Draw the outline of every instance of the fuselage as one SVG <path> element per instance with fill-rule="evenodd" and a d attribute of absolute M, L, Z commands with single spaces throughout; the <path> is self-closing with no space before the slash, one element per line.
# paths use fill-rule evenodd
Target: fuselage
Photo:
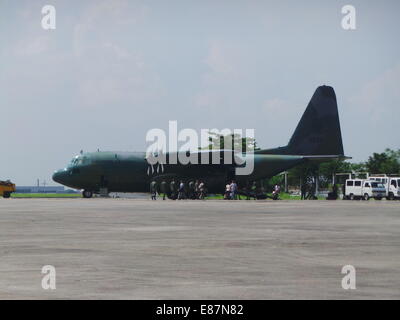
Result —
<path fill-rule="evenodd" d="M 226 182 L 233 179 L 237 181 L 239 186 L 244 186 L 248 183 L 273 176 L 303 162 L 305 158 L 301 156 L 254 154 L 243 155 L 244 161 L 254 161 L 254 169 L 250 175 L 235 175 L 235 165 L 229 164 L 178 164 L 149 165 L 144 152 L 94 152 L 81 154 L 73 158 L 70 164 L 64 169 L 56 171 L 53 176 L 53 180 L 66 186 L 76 189 L 89 190 L 96 193 L 103 187 L 109 192 L 148 192 L 152 181 L 169 183 L 173 180 L 183 180 L 187 182 L 197 180 L 201 180 L 205 182 L 209 192 L 223 192 Z"/>

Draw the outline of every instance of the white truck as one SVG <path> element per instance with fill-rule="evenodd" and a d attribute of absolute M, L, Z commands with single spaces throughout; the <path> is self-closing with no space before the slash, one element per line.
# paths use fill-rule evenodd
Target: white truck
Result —
<path fill-rule="evenodd" d="M 386 196 L 386 190 L 383 184 L 379 182 L 370 180 L 362 179 L 348 179 L 345 183 L 345 193 L 344 198 L 352 200 L 357 199 L 370 200 L 368 199 L 373 198 L 376 200 L 380 200 Z"/>
<path fill-rule="evenodd" d="M 391 200 L 400 199 L 400 177 L 391 177 L 384 175 L 386 176 L 373 176 L 369 178 L 371 181 L 375 181 L 384 185 L 385 189 L 386 195 L 387 200 Z"/>

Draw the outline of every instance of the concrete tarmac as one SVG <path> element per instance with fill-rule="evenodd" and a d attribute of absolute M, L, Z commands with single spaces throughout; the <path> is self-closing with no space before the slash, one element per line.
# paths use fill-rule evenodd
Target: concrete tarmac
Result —
<path fill-rule="evenodd" d="M 0 299 L 400 299 L 400 201 L 200 201 L 159 201 L 124 199 L 0 199 Z M 41 269 L 45 265 L 53 265 L 56 269 L 56 290 L 44 290 L 41 285 L 42 279 Z M 356 290 L 344 290 L 341 283 L 344 276 L 341 272 L 343 265 L 353 265 L 356 269 Z"/>

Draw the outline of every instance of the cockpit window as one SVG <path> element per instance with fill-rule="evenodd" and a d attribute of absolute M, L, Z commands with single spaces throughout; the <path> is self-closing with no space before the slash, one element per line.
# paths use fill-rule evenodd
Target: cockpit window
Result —
<path fill-rule="evenodd" d="M 69 166 L 71 167 L 75 166 L 86 165 L 91 163 L 90 159 L 85 156 L 76 156 L 76 157 L 72 159 Z"/>

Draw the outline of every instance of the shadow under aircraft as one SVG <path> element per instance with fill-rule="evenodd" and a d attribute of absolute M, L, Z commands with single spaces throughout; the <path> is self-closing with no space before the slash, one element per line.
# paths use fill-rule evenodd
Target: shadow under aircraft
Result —
<path fill-rule="evenodd" d="M 54 173 L 53 180 L 58 183 L 76 189 L 83 190 L 83 197 L 88 198 L 92 197 L 94 193 L 125 192 L 149 192 L 151 183 L 155 181 L 158 186 L 165 185 L 170 186 L 171 181 L 183 181 L 187 184 L 192 181 L 200 180 L 204 182 L 209 193 L 223 193 L 226 182 L 235 179 L 239 188 L 244 188 L 253 182 L 268 178 L 308 161 L 317 161 L 322 162 L 337 159 L 345 159 L 340 126 L 336 96 L 333 88 L 328 86 L 322 86 L 317 88 L 308 105 L 287 146 L 270 149 L 260 150 L 241 155 L 243 161 L 253 161 L 253 169 L 250 175 L 237 175 L 236 170 L 238 166 L 235 161 L 231 161 L 232 164 L 227 164 L 223 161 L 219 164 L 168 164 L 169 155 L 167 154 L 167 161 L 162 166 L 162 170 L 154 170 L 149 164 L 145 152 L 99 152 L 83 153 L 75 157 L 67 167 Z M 226 153 L 222 150 L 210 150 L 210 159 L 216 151 L 222 159 Z M 167 195 L 171 194 L 172 190 L 166 190 Z M 199 158 L 204 150 L 198 152 Z"/>

